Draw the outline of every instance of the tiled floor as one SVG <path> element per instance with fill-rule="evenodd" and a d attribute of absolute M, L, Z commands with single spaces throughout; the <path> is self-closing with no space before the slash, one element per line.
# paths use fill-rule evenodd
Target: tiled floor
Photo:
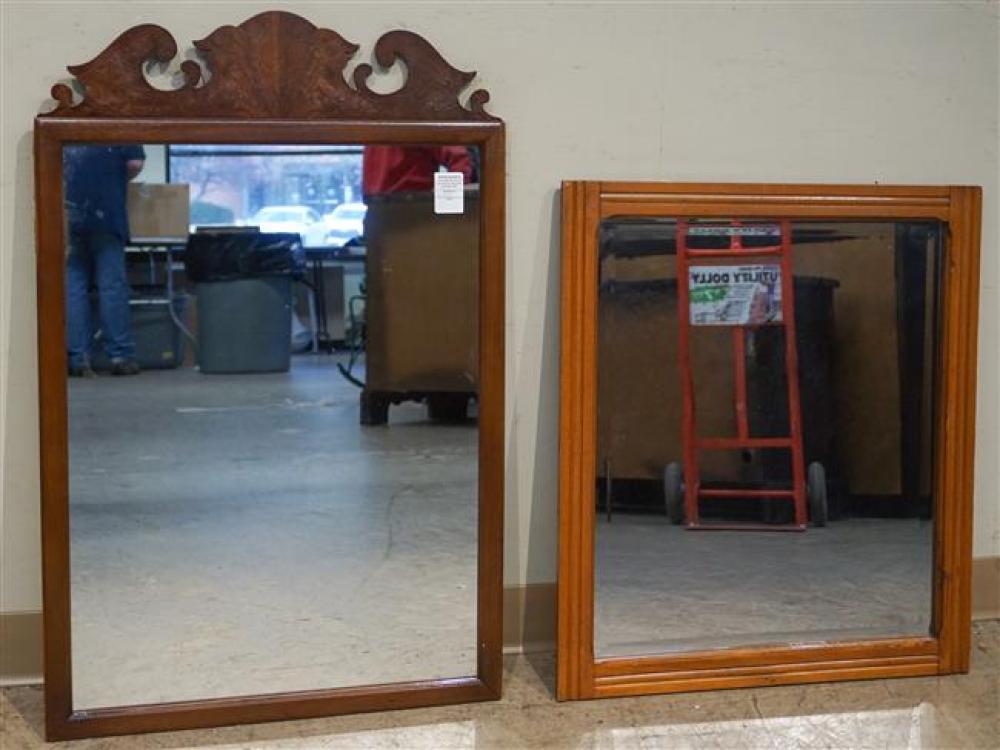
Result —
<path fill-rule="evenodd" d="M 673 748 L 1000 748 L 1000 620 L 976 624 L 971 673 L 961 676 L 799 686 L 558 704 L 551 697 L 553 662 L 550 656 L 510 657 L 503 700 L 494 703 L 176 733 L 65 743 L 66 750 L 97 750 L 211 748 L 401 748 Z M 0 699 L 3 750 L 28 750 L 45 746 L 41 740 L 42 696 L 39 687 L 5 688 Z"/>

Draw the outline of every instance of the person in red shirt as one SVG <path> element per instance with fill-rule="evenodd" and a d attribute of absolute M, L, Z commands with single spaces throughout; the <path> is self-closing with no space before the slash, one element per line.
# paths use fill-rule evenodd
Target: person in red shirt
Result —
<path fill-rule="evenodd" d="M 409 191 L 432 191 L 434 175 L 442 166 L 448 171 L 464 173 L 466 185 L 474 180 L 474 165 L 468 149 L 462 146 L 365 146 L 363 157 L 362 192 L 365 196 L 380 195 Z"/>

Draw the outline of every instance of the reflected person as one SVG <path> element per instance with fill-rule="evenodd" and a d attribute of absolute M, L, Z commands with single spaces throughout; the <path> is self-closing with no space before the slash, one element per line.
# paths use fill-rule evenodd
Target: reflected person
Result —
<path fill-rule="evenodd" d="M 366 199 L 371 196 L 413 191 L 431 191 L 434 186 L 434 173 L 443 168 L 449 171 L 462 173 L 466 184 L 476 181 L 476 167 L 473 155 L 465 146 L 365 146 L 363 154 L 362 191 Z"/>
<path fill-rule="evenodd" d="M 68 227 L 68 250 L 66 268 L 67 347 L 69 375 L 76 377 L 95 377 L 90 362 L 92 338 L 90 291 L 92 286 L 97 288 L 99 317 L 105 350 L 110 361 L 112 375 L 133 375 L 138 373 L 129 309 L 129 289 L 125 264 L 125 245 L 128 240 L 127 184 L 141 172 L 146 157 L 141 145 L 116 146 L 66 146 L 63 159 L 66 214 Z"/>

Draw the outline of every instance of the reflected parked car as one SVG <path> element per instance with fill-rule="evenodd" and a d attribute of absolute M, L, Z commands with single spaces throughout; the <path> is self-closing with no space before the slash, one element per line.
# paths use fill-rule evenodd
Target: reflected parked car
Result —
<path fill-rule="evenodd" d="M 341 247 L 352 239 L 363 236 L 364 230 L 364 220 L 367 208 L 363 202 L 350 202 L 339 205 L 330 213 L 324 216 L 324 220 L 327 231 L 325 242 L 326 246 Z"/>
<path fill-rule="evenodd" d="M 246 222 L 251 226 L 258 226 L 261 232 L 299 233 L 304 247 L 320 247 L 324 245 L 327 228 L 320 216 L 316 211 L 306 206 L 292 205 L 283 206 L 267 206 L 262 208 Z"/>

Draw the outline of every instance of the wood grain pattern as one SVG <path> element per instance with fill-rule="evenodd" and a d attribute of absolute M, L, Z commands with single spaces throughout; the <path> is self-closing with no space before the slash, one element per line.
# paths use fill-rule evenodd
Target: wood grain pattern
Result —
<path fill-rule="evenodd" d="M 599 679 L 593 690 L 593 697 L 600 698 L 744 688 L 854 680 L 928 676 L 937 674 L 937 661 L 932 658 L 831 661 L 805 667 L 800 664 L 783 665 L 770 672 L 752 668 L 734 667 L 720 670 L 685 673 L 679 672 L 662 675 L 659 679 L 647 676 L 616 680 Z"/>
<path fill-rule="evenodd" d="M 583 227 L 597 227 L 600 191 L 595 183 L 565 182 L 562 187 L 563 235 L 562 325 L 560 391 L 560 529 L 573 530 L 566 536 L 560 535 L 559 551 L 557 696 L 560 700 L 593 697 L 593 519 L 594 479 L 596 475 L 597 311 L 597 233 L 581 231 Z M 569 394 L 580 394 L 582 398 L 572 398 Z"/>
<path fill-rule="evenodd" d="M 673 654 L 668 656 L 658 655 L 631 657 L 601 658 L 596 661 L 594 673 L 597 677 L 612 677 L 665 672 L 672 670 L 684 671 L 721 669 L 740 661 L 752 662 L 757 667 L 772 667 L 810 662 L 821 663 L 832 660 L 869 659 L 874 649 L 879 649 L 883 656 L 888 658 L 933 657 L 938 653 L 938 644 L 935 638 L 901 638 L 860 641 L 743 648 L 731 648 L 711 651 L 692 651 Z"/>
<path fill-rule="evenodd" d="M 483 110 L 490 95 L 482 88 L 471 92 L 466 108 L 458 98 L 477 74 L 453 68 L 425 38 L 407 30 L 393 30 L 378 38 L 374 48 L 375 61 L 383 71 L 399 60 L 405 64 L 406 80 L 399 90 L 385 94 L 375 93 L 368 84 L 375 72 L 367 62 L 355 67 L 351 86 L 343 75 L 359 47 L 334 31 L 317 27 L 302 17 L 283 11 L 266 11 L 237 26 L 223 26 L 193 44 L 205 67 L 190 58 L 179 64 L 181 83 L 175 90 L 158 90 L 147 81 L 144 71 L 150 64 L 166 65 L 178 57 L 178 44 L 166 29 L 149 23 L 126 30 L 92 61 L 67 68 L 83 91 L 82 101 L 75 102 L 72 87 L 58 83 L 50 92 L 57 105 L 50 117 L 217 117 L 344 120 L 449 121 L 490 121 L 496 119 Z"/>
<path fill-rule="evenodd" d="M 481 196 L 480 253 L 480 350 L 479 451 L 478 662 L 478 675 L 491 699 L 499 699 L 502 691 L 504 492 L 505 446 L 505 277 L 506 261 L 505 144 L 502 130 L 492 130 L 480 143 Z"/>
<path fill-rule="evenodd" d="M 560 411 L 559 564 L 558 572 L 557 659 L 557 697 L 562 700 L 589 697 L 583 690 L 587 681 L 581 674 L 592 661 L 592 639 L 587 636 L 588 623 L 592 622 L 592 610 L 588 611 L 587 574 L 588 564 L 585 558 L 592 549 L 591 539 L 586 536 L 589 476 L 585 474 L 587 463 L 582 455 L 586 429 L 583 424 L 588 410 L 583 377 L 588 368 L 582 363 L 586 358 L 587 338 L 596 329 L 595 320 L 586 319 L 588 309 L 596 316 L 596 284 L 588 283 L 587 263 L 597 258 L 587 258 L 587 252 L 593 244 L 586 241 L 585 229 L 589 224 L 587 214 L 587 185 L 577 182 L 564 182 L 562 186 L 562 247 Z"/>
<path fill-rule="evenodd" d="M 931 199 L 947 203 L 952 195 L 950 186 L 822 184 L 796 183 L 714 183 L 678 182 L 599 181 L 602 201 L 622 195 L 631 197 L 640 196 L 656 197 L 673 196 L 686 199 L 694 199 L 700 196 L 725 200 L 726 196 L 744 196 L 749 202 L 759 202 L 773 197 L 783 202 L 810 201 L 817 204 L 841 201 L 855 205 L 874 201 L 891 202 L 901 199 L 911 199 L 918 203 Z"/>
<path fill-rule="evenodd" d="M 581 182 L 564 182 L 562 221 L 562 326 L 560 455 L 559 656 L 557 692 L 559 699 L 572 699 L 960 672 L 968 670 L 971 626 L 970 596 L 979 249 L 981 190 L 974 187 L 922 186 Z M 943 336 L 937 365 L 937 441 L 935 447 L 935 566 L 933 636 L 926 638 L 901 638 L 811 645 L 759 647 L 595 660 L 593 648 L 595 468 L 593 464 L 596 402 L 596 241 L 600 221 L 611 216 L 796 217 L 814 219 L 937 219 L 948 223 L 950 233 L 943 284 Z"/>
<path fill-rule="evenodd" d="M 71 596 L 69 581 L 70 557 L 68 485 L 67 357 L 64 342 L 65 321 L 63 269 L 65 240 L 63 223 L 62 144 L 36 128 L 34 145 L 37 255 L 36 259 L 40 464 L 43 589 L 43 655 L 47 736 L 58 737 L 58 727 L 72 714 L 72 688 L 70 608 Z"/>
<path fill-rule="evenodd" d="M 971 591 L 973 498 L 973 469 L 975 441 L 976 369 L 977 358 L 981 189 L 956 187 L 951 190 L 951 215 L 945 253 L 945 289 L 943 299 L 943 339 L 937 371 L 941 378 L 938 434 L 940 438 L 935 458 L 935 479 L 938 489 L 935 496 L 936 543 L 935 554 L 935 578 L 937 595 L 934 615 L 941 643 L 939 670 L 943 674 L 968 671 L 971 643 Z"/>
<path fill-rule="evenodd" d="M 415 708 L 490 700 L 494 699 L 494 689 L 476 677 L 359 687 L 159 704 L 141 705 L 74 712 L 67 721 L 60 723 L 54 739 L 63 740 L 115 735 L 214 727 L 234 724 L 292 720 L 355 713 Z"/>
<path fill-rule="evenodd" d="M 377 63 L 385 68 L 398 57 L 405 61 L 410 77 L 400 91 L 382 96 L 366 88 L 370 67 L 358 66 L 353 89 L 343 81 L 343 68 L 357 47 L 289 13 L 270 12 L 255 17 L 237 27 L 222 27 L 197 44 L 213 75 L 205 82 L 195 63 L 185 63 L 186 85 L 177 91 L 156 91 L 141 76 L 144 60 L 170 60 L 178 53 L 174 41 L 160 27 L 140 26 L 125 32 L 91 63 L 71 68 L 85 88 L 85 100 L 74 105 L 68 88 L 55 87 L 58 109 L 35 120 L 35 164 L 41 488 L 42 492 L 44 647 L 46 737 L 53 740 L 259 722 L 496 699 L 500 696 L 502 676 L 502 601 L 505 355 L 505 130 L 502 122 L 481 110 L 487 93 L 473 92 L 468 110 L 459 104 L 458 95 L 474 74 L 455 70 L 423 39 L 405 30 L 384 35 L 375 48 Z M 463 144 L 480 149 L 481 226 L 480 231 L 480 373 L 477 643 L 477 675 L 460 678 L 80 711 L 72 707 L 70 558 L 65 330 L 62 152 L 65 143 L 108 143 Z"/>

